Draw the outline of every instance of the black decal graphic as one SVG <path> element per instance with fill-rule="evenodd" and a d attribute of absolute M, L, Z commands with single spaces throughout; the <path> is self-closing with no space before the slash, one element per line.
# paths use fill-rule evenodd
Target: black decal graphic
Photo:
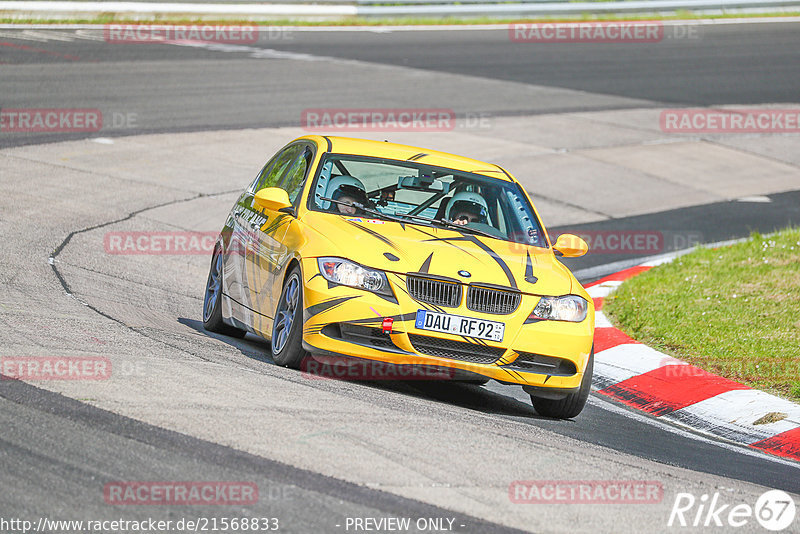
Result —
<path fill-rule="evenodd" d="M 526 250 L 526 268 L 524 277 L 527 282 L 532 283 L 537 283 L 538 279 L 533 273 L 533 268 L 530 256 Z"/>
<path fill-rule="evenodd" d="M 398 247 L 389 239 L 377 232 L 368 228 L 362 226 L 354 221 L 344 220 L 351 225 L 369 234 L 390 246 L 394 249 L 399 251 Z"/>
<path fill-rule="evenodd" d="M 432 259 L 433 253 L 431 253 L 423 263 L 418 272 L 421 273 L 428 273 Z"/>
<path fill-rule="evenodd" d="M 369 318 L 347 320 L 347 324 L 362 324 L 369 325 L 371 324 L 380 325 L 385 317 L 371 317 Z M 388 317 L 392 318 L 395 323 L 406 321 L 416 321 L 416 312 L 410 312 L 410 313 L 394 315 Z M 394 333 L 398 333 L 400 332 L 394 329 Z"/>
<path fill-rule="evenodd" d="M 516 281 L 509 267 L 503 259 L 494 251 L 484 243 L 482 242 L 473 235 L 462 235 L 461 237 L 449 238 L 438 238 L 435 240 L 446 241 L 466 241 L 471 242 L 480 248 L 494 259 L 496 263 L 500 266 L 507 278 L 511 286 L 516 289 L 518 288 Z M 433 240 L 425 240 L 428 241 L 435 241 Z"/>
<path fill-rule="evenodd" d="M 478 259 L 477 257 L 468 251 L 448 241 L 449 238 L 440 238 L 433 234 L 422 230 L 416 226 L 412 226 L 413 229 L 427 236 L 433 238 L 426 241 L 441 241 L 451 246 L 468 255 L 473 258 Z M 453 229 L 453 231 L 459 231 L 457 230 Z"/>
<path fill-rule="evenodd" d="M 338 306 L 352 299 L 358 298 L 358 296 L 350 296 L 348 297 L 334 298 L 308 307 L 305 311 L 305 321 L 307 321 L 316 315 L 323 312 Z"/>

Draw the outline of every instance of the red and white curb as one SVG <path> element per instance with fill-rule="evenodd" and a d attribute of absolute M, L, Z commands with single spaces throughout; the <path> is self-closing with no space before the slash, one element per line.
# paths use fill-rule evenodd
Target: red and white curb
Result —
<path fill-rule="evenodd" d="M 603 300 L 624 281 L 672 258 L 664 258 L 622 270 L 585 286 L 596 307 L 595 356 L 593 385 L 599 393 L 658 418 L 687 427 L 702 433 L 721 438 L 775 455 L 800 461 L 800 405 L 791 402 L 713 374 L 674 358 L 633 340 L 611 324 L 602 312 Z"/>

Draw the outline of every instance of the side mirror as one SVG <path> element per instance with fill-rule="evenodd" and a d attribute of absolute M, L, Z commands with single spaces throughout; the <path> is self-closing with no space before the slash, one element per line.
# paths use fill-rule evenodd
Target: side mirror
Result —
<path fill-rule="evenodd" d="M 260 190 L 255 194 L 254 201 L 257 206 L 261 208 L 273 211 L 279 211 L 292 206 L 286 191 L 280 188 L 274 187 L 269 187 Z"/>
<path fill-rule="evenodd" d="M 561 234 L 553 246 L 554 249 L 564 257 L 578 257 L 582 256 L 588 252 L 588 244 L 581 238 L 572 234 Z"/>

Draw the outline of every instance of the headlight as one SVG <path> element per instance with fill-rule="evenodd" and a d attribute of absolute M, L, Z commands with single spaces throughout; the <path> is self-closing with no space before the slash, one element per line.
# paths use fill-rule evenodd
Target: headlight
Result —
<path fill-rule="evenodd" d="M 354 262 L 339 258 L 318 258 L 318 264 L 320 272 L 325 279 L 334 283 L 361 289 L 389 296 L 393 296 L 388 280 L 384 272 L 377 270 L 368 269 Z"/>
<path fill-rule="evenodd" d="M 586 318 L 588 310 L 588 302 L 581 297 L 573 295 L 558 297 L 541 297 L 530 317 L 547 320 L 554 320 L 574 322 L 581 322 Z"/>

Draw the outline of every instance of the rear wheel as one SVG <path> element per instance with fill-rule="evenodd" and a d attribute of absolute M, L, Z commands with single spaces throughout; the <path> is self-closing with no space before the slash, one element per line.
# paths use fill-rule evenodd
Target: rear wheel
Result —
<path fill-rule="evenodd" d="M 302 347 L 301 333 L 302 329 L 303 301 L 303 286 L 299 267 L 294 266 L 288 275 L 285 281 L 275 315 L 272 333 L 271 346 L 272 359 L 278 364 L 299 370 L 303 358 L 308 355 Z"/>
<path fill-rule="evenodd" d="M 532 395 L 531 398 L 533 406 L 538 413 L 543 416 L 564 419 L 572 418 L 578 415 L 583 409 L 590 393 L 593 370 L 594 349 L 592 348 L 580 387 L 578 391 L 568 395 L 564 399 L 557 400 L 538 398 Z"/>
<path fill-rule="evenodd" d="M 221 247 L 218 243 L 214 249 L 204 298 L 203 313 L 203 326 L 208 331 L 239 338 L 245 337 L 246 332 L 242 330 L 227 324 L 223 321 L 221 309 L 222 289 L 223 256 L 221 251 Z"/>

